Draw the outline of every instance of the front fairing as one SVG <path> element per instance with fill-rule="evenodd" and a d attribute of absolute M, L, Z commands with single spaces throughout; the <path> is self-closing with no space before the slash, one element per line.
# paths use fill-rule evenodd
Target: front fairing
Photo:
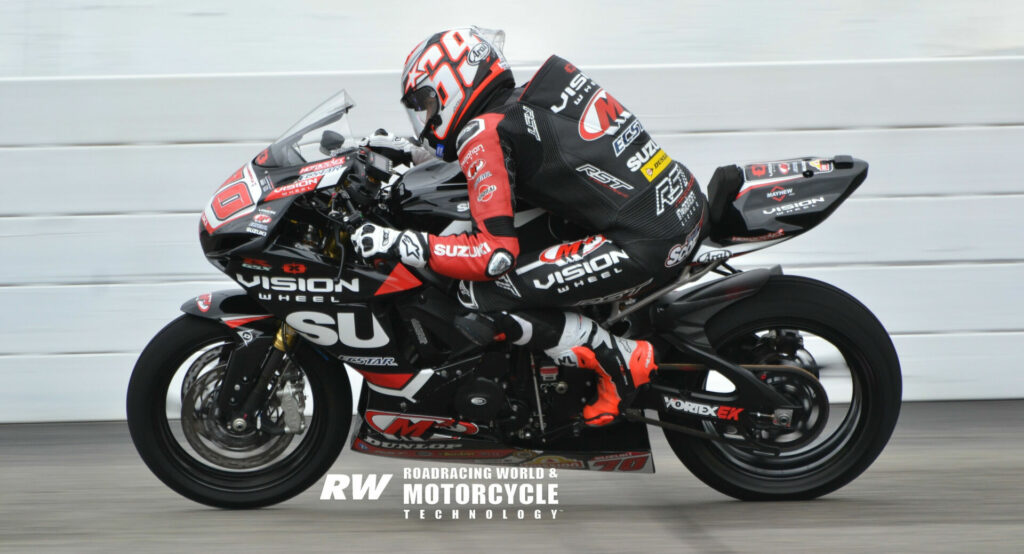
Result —
<path fill-rule="evenodd" d="M 201 219 L 200 240 L 205 253 L 219 269 L 224 270 L 223 256 L 236 250 L 255 251 L 262 249 L 296 199 L 310 191 L 336 186 L 352 165 L 355 143 L 349 130 L 348 113 L 355 105 L 343 89 L 328 99 L 284 132 L 281 136 L 225 181 L 217 190 L 204 210 Z"/>

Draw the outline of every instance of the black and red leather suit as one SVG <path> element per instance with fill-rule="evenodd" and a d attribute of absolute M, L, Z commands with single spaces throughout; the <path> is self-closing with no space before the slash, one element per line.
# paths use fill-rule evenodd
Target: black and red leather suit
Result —
<path fill-rule="evenodd" d="M 469 308 L 486 312 L 530 308 L 551 308 L 600 303 L 634 294 L 640 289 L 662 285 L 680 272 L 701 239 L 707 203 L 693 176 L 682 164 L 669 157 L 650 136 L 638 119 L 607 92 L 567 61 L 552 55 L 524 87 L 503 89 L 491 97 L 476 116 L 463 127 L 456 142 L 459 163 L 468 180 L 470 209 L 474 224 L 474 233 L 429 237 L 429 266 L 436 271 L 462 280 L 459 300 Z M 521 253 L 512 219 L 517 199 L 559 215 L 592 234 L 584 240 Z"/>

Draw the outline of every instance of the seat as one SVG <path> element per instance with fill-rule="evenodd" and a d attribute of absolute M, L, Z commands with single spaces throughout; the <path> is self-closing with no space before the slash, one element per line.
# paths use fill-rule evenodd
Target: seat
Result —
<path fill-rule="evenodd" d="M 737 223 L 738 216 L 732 204 L 744 182 L 743 171 L 736 165 L 717 167 L 707 186 L 709 208 L 710 228 L 712 237 L 727 236 Z"/>

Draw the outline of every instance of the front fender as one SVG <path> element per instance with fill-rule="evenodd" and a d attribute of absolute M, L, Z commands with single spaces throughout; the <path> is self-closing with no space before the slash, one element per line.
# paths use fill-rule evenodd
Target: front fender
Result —
<path fill-rule="evenodd" d="M 652 311 L 652 321 L 655 331 L 661 334 L 668 334 L 708 349 L 712 348 L 705 332 L 706 323 L 715 315 L 723 309 L 737 301 L 755 294 L 761 289 L 771 276 L 783 274 L 780 266 L 775 266 L 767 269 L 763 268 L 746 271 L 728 276 L 694 288 L 670 293 L 654 304 Z"/>
<path fill-rule="evenodd" d="M 243 291 L 238 289 L 226 289 L 200 295 L 182 304 L 181 309 L 184 313 L 207 319 L 217 320 L 232 328 L 238 327 L 242 325 L 252 326 L 253 323 L 273 320 L 273 315 L 269 313 Z"/>

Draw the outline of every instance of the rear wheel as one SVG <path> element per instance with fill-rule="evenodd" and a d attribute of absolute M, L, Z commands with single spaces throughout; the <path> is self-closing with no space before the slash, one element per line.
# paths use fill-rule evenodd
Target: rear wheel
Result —
<path fill-rule="evenodd" d="M 709 321 L 705 332 L 717 353 L 735 363 L 797 366 L 815 377 L 767 373 L 758 376 L 797 404 L 803 403 L 809 408 L 801 411 L 806 421 L 796 421 L 791 432 L 758 431 L 760 441 L 781 448 L 778 455 L 730 444 L 725 444 L 666 430 L 666 437 L 677 456 L 695 476 L 720 492 L 742 500 L 794 500 L 814 498 L 835 491 L 861 474 L 880 454 L 896 425 L 901 401 L 901 375 L 897 355 L 887 332 L 870 311 L 850 295 L 828 284 L 802 277 L 772 276 L 759 293 L 729 306 Z M 674 377 L 677 385 L 693 390 L 727 392 L 732 384 L 714 372 L 695 372 Z M 676 412 L 661 412 L 661 419 L 718 435 L 729 435 L 738 431 L 721 423 L 697 422 Z"/>
<path fill-rule="evenodd" d="M 274 504 L 295 496 L 317 481 L 329 468 L 345 444 L 352 416 L 351 395 L 346 371 L 326 361 L 301 342 L 284 364 L 268 401 L 260 410 L 259 423 L 235 430 L 215 416 L 228 353 L 241 345 L 237 335 L 221 323 L 184 314 L 160 331 L 141 354 L 128 385 L 127 414 L 131 438 L 144 461 L 158 478 L 178 493 L 198 502 L 224 508 L 254 508 Z M 252 341 L 249 345 L 261 344 L 266 348 L 266 342 Z"/>

